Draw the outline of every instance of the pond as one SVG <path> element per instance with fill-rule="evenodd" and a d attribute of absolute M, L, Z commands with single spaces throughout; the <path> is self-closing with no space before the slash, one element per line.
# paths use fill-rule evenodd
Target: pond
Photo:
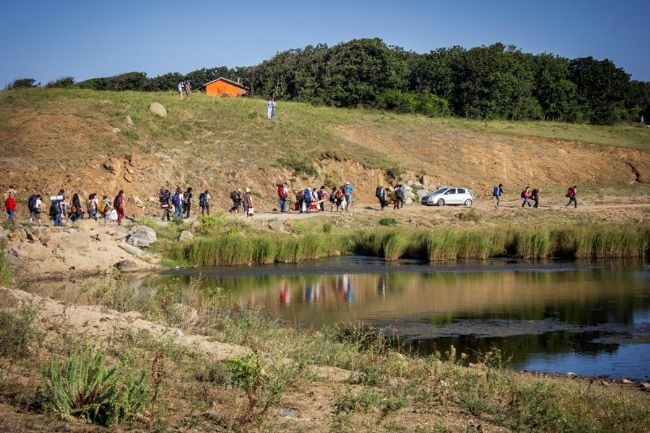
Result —
<path fill-rule="evenodd" d="M 596 263 L 528 262 L 512 260 L 496 260 L 448 265 L 429 265 L 411 261 L 391 262 L 365 257 L 341 257 L 298 265 L 275 265 L 256 267 L 176 270 L 144 278 L 132 286 L 140 290 L 162 284 L 178 287 L 189 286 L 215 292 L 249 306 L 263 308 L 268 314 L 293 324 L 311 328 L 337 323 L 361 322 L 383 329 L 404 347 L 424 355 L 434 352 L 446 353 L 453 346 L 458 353 L 467 353 L 467 363 L 494 347 L 499 348 L 514 369 L 645 380 L 650 380 L 650 264 L 619 262 Z M 59 298 L 65 296 L 51 288 L 41 285 L 41 293 Z"/>

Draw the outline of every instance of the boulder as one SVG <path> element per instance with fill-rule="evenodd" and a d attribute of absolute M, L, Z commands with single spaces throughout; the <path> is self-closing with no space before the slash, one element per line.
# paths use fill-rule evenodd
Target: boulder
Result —
<path fill-rule="evenodd" d="M 112 127 L 112 129 L 111 129 L 114 134 L 117 134 L 121 132 L 121 129 L 116 127 Z"/>
<path fill-rule="evenodd" d="M 185 241 L 189 241 L 193 239 L 193 235 L 190 231 L 186 230 L 184 230 L 180 233 L 179 237 L 179 241 L 183 242 Z"/>
<path fill-rule="evenodd" d="M 158 102 L 152 102 L 149 107 L 149 110 L 151 113 L 161 117 L 165 117 L 167 116 L 167 112 L 164 106 Z"/>
<path fill-rule="evenodd" d="M 431 177 L 431 176 L 426 175 L 422 175 L 421 177 L 420 175 L 419 181 L 421 184 L 426 186 L 429 185 L 433 184 L 433 180 Z"/>
<path fill-rule="evenodd" d="M 126 240 L 127 244 L 137 247 L 148 247 L 152 244 L 157 241 L 157 237 L 156 232 L 152 229 L 148 227 L 143 225 L 139 225 L 131 229 L 128 233 Z"/>
<path fill-rule="evenodd" d="M 126 115 L 124 120 L 128 127 L 129 126 L 134 126 L 134 123 L 130 115 Z"/>
<path fill-rule="evenodd" d="M 280 220 L 274 219 L 276 220 L 271 220 L 268 224 L 268 228 L 273 231 L 276 232 L 284 232 L 284 225 L 282 221 Z"/>
<path fill-rule="evenodd" d="M 116 170 L 114 165 L 111 161 L 107 161 L 102 164 L 104 168 L 105 169 L 110 172 L 110 173 L 115 174 Z"/>
<path fill-rule="evenodd" d="M 137 257 L 141 257 L 146 253 L 141 249 L 136 247 L 125 243 L 121 243 L 120 242 L 119 247 L 128 253 L 133 255 Z"/>
<path fill-rule="evenodd" d="M 121 272 L 127 272 L 134 271 L 138 270 L 138 264 L 131 260 L 123 260 L 114 264 L 114 267 Z"/>

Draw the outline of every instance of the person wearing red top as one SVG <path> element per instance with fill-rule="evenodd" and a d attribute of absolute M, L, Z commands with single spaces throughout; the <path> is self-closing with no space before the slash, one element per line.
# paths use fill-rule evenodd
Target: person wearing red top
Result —
<path fill-rule="evenodd" d="M 117 221 L 118 225 L 121 225 L 121 223 L 124 217 L 125 213 L 124 195 L 123 190 L 120 190 L 114 201 L 114 209 L 116 210 L 117 214 Z"/>
<path fill-rule="evenodd" d="M 8 215 L 8 221 L 11 225 L 15 225 L 14 215 L 16 210 L 16 201 L 12 192 L 10 192 L 7 199 L 6 198 L 5 205 L 6 211 Z"/>

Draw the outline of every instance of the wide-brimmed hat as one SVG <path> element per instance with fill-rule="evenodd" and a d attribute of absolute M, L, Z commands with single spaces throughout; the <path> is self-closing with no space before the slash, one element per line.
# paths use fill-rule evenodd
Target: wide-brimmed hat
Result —
<path fill-rule="evenodd" d="M 246 192 L 251 192 L 250 188 L 246 188 L 245 191 Z"/>

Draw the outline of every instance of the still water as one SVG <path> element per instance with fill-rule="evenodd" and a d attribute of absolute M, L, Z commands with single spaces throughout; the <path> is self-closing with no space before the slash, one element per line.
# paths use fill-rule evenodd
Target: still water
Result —
<path fill-rule="evenodd" d="M 253 268 L 237 268 L 180 271 L 162 276 L 162 282 L 175 285 L 191 284 L 212 290 L 251 306 L 259 306 L 275 317 L 307 327 L 319 327 L 326 324 L 360 321 L 385 329 L 420 353 L 445 352 L 452 346 L 472 356 L 495 345 L 511 358 L 510 368 L 529 370 L 599 376 L 623 377 L 650 380 L 650 265 L 618 262 L 603 264 L 555 263 L 528 263 L 506 260 L 443 266 L 432 266 L 411 262 L 387 264 L 380 260 L 360 257 L 345 257 L 298 266 L 284 265 Z"/>

